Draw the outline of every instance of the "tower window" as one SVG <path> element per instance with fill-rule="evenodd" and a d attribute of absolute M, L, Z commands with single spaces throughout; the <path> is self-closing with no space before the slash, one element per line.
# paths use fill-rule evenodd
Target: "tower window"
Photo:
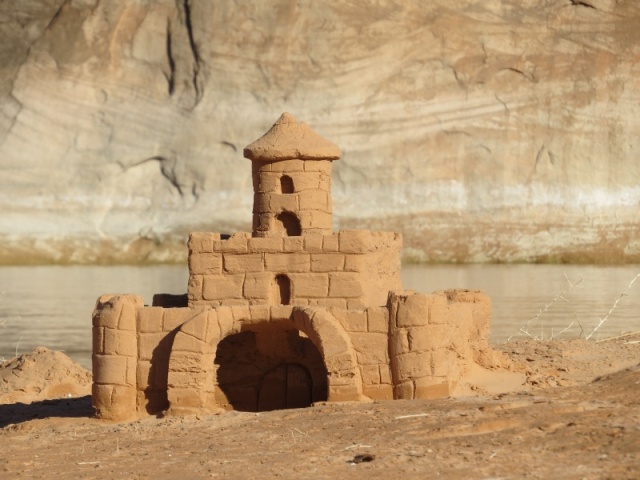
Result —
<path fill-rule="evenodd" d="M 273 287 L 273 300 L 276 305 L 289 305 L 291 298 L 291 285 L 290 280 L 287 275 L 281 274 L 275 277 Z"/>
<path fill-rule="evenodd" d="M 294 193 L 294 187 L 293 180 L 290 176 L 286 175 L 283 175 L 280 179 L 281 193 L 284 194 L 289 194 Z"/>
<path fill-rule="evenodd" d="M 287 236 L 301 236 L 301 226 L 300 222 L 298 218 L 294 213 L 287 211 L 277 214 L 276 220 L 280 230 L 284 230 Z"/>

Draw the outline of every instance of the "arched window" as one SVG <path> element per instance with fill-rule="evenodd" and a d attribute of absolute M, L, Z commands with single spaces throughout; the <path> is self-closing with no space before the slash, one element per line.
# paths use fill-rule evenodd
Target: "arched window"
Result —
<path fill-rule="evenodd" d="M 294 193 L 294 187 L 293 180 L 290 176 L 286 175 L 283 175 L 280 179 L 281 193 L 284 194 L 289 194 Z"/>
<path fill-rule="evenodd" d="M 274 304 L 279 305 L 289 305 L 291 300 L 291 283 L 288 275 L 280 274 L 275 277 L 273 284 L 272 293 L 272 297 Z"/>
<path fill-rule="evenodd" d="M 291 212 L 286 211 L 277 215 L 276 220 L 279 225 L 280 229 L 286 231 L 287 236 L 301 236 L 301 227 L 300 222 L 296 215 Z"/>

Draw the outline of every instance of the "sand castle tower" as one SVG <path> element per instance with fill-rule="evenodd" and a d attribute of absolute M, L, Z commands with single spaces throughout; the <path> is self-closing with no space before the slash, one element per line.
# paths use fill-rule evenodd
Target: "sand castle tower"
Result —
<path fill-rule="evenodd" d="M 244 156 L 253 162 L 252 170 L 254 190 L 253 223 L 253 237 L 298 236 L 310 233 L 330 234 L 332 227 L 331 174 L 332 161 L 340 159 L 340 151 L 337 146 L 316 134 L 306 123 L 298 122 L 290 113 L 284 113 L 267 133 L 244 149 Z"/>
<path fill-rule="evenodd" d="M 331 163 L 340 158 L 340 150 L 336 145 L 318 135 L 305 123 L 297 121 L 291 114 L 284 113 L 266 133 L 244 149 L 244 156 L 251 160 L 254 191 L 253 232 L 239 232 L 229 236 L 212 233 L 192 233 L 189 242 L 190 279 L 188 292 L 189 306 L 206 305 L 286 305 L 358 308 L 387 305 L 388 291 L 400 288 L 400 261 L 401 235 L 391 232 L 348 231 L 332 232 Z"/>

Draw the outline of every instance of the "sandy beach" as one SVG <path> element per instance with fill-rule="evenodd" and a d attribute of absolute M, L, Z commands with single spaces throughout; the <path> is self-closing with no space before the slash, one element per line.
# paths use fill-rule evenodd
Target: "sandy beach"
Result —
<path fill-rule="evenodd" d="M 636 478 L 640 462 L 640 345 L 633 336 L 598 343 L 584 340 L 551 341 L 517 340 L 494 347 L 504 355 L 504 366 L 493 370 L 476 369 L 467 376 L 450 399 L 320 404 L 307 408 L 256 413 L 232 411 L 216 415 L 156 418 L 148 417 L 129 423 L 112 423 L 92 418 L 90 374 L 60 353 L 44 349 L 9 360 L 0 367 L 0 440 L 3 452 L 0 478 L 275 478 L 497 478 Z"/>

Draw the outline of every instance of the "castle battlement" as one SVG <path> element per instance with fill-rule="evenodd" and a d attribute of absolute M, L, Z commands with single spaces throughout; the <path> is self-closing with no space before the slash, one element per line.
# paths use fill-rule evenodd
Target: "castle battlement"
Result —
<path fill-rule="evenodd" d="M 232 305 L 245 304 L 335 306 L 354 309 L 386 305 L 389 291 L 401 288 L 400 265 L 401 235 L 391 232 L 352 231 L 329 234 L 310 234 L 294 237 L 255 237 L 242 233 L 223 239 L 217 233 L 192 233 L 189 242 L 189 266 L 190 272 L 188 294 L 189 306 L 204 305 Z"/>

